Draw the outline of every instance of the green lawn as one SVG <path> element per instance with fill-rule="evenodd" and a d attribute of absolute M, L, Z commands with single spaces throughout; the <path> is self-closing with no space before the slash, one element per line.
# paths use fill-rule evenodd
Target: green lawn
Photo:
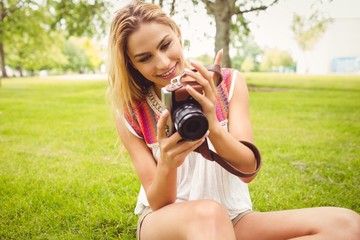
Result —
<path fill-rule="evenodd" d="M 136 218 L 132 213 L 136 200 L 139 183 L 132 168 L 131 161 L 124 155 L 119 153 L 120 146 L 105 96 L 107 82 L 103 80 L 79 81 L 30 78 L 26 79 L 3 79 L 0 91 L 0 239 L 135 239 Z M 263 155 L 264 165 L 257 178 L 249 185 L 255 210 L 264 211 L 325 205 L 347 207 L 360 213 L 360 193 L 359 189 L 360 175 L 360 76 L 335 76 L 329 77 L 264 74 L 246 74 L 251 91 L 251 112 L 255 141 Z"/>

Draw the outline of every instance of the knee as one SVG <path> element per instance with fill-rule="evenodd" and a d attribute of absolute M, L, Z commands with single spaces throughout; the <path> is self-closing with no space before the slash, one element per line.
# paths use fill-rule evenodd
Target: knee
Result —
<path fill-rule="evenodd" d="M 319 230 L 330 239 L 359 239 L 360 233 L 360 215 L 354 211 L 344 208 L 335 208 L 331 207 L 329 208 L 324 208 L 325 211 L 323 217 L 322 226 L 322 230 Z"/>
<path fill-rule="evenodd" d="M 217 221 L 221 221 L 224 219 L 229 219 L 226 208 L 219 203 L 214 201 L 208 200 L 202 200 L 204 201 L 199 201 L 193 209 L 193 214 L 194 219 L 198 219 L 201 223 Z"/>
<path fill-rule="evenodd" d="M 200 200 L 193 203 L 187 224 L 186 224 L 189 228 L 187 232 L 189 239 L 235 239 L 235 235 L 232 223 L 228 215 L 226 208 L 220 204 L 214 201 L 208 200 Z"/>
<path fill-rule="evenodd" d="M 341 235 L 343 235 L 343 239 L 359 239 L 360 233 L 360 215 L 357 213 L 351 210 L 342 208 L 338 208 L 336 217 L 334 219 L 333 225 L 334 229 L 339 229 L 337 230 L 341 231 Z"/>
<path fill-rule="evenodd" d="M 225 222 L 230 222 L 229 216 L 228 216 L 226 208 L 220 204 L 214 201 L 206 200 L 202 200 L 204 201 L 199 201 L 193 209 L 193 215 L 192 219 L 198 223 L 203 227 L 207 225 L 207 226 L 212 227 L 218 226 L 224 223 Z"/>

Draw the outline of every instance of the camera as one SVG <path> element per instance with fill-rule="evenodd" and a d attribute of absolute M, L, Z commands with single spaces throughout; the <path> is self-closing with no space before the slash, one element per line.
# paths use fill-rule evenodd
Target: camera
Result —
<path fill-rule="evenodd" d="M 169 113 L 170 113 L 166 123 L 167 127 L 166 131 L 167 131 L 168 136 L 172 134 L 177 131 L 179 133 L 183 140 L 192 141 L 196 141 L 204 136 L 208 129 L 208 121 L 205 115 L 202 110 L 201 105 L 187 92 L 186 87 L 188 85 L 192 86 L 194 89 L 200 93 L 204 92 L 202 88 L 195 80 L 190 81 L 180 82 L 180 78 L 186 77 L 186 73 L 184 73 L 174 78 L 173 78 L 169 84 L 161 89 L 161 100 L 166 109 L 168 109 Z"/>

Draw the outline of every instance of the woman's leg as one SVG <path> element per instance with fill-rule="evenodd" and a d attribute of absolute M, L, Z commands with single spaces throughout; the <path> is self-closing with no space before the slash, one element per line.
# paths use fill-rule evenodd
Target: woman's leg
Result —
<path fill-rule="evenodd" d="M 140 233 L 140 240 L 149 240 L 154 239 L 159 240 L 164 239 L 168 240 L 185 239 L 205 239 L 209 240 L 213 239 L 220 240 L 235 240 L 234 228 L 225 208 L 221 205 L 213 201 L 205 200 L 198 200 L 172 204 L 164 207 L 148 215 L 143 221 Z"/>
<path fill-rule="evenodd" d="M 254 239 L 259 240 L 264 239 L 268 240 L 275 239 L 323 239 L 330 240 L 332 239 L 341 240 L 349 239 L 354 240 L 360 240 L 360 215 L 353 211 L 347 209 L 331 207 L 322 207 L 320 208 L 312 208 L 262 213 L 258 212 L 251 213 L 243 217 L 235 226 L 235 230 L 236 238 L 243 240 Z"/>

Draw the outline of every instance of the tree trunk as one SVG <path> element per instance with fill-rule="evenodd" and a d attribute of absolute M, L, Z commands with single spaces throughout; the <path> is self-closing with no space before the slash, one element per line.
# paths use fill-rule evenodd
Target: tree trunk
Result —
<path fill-rule="evenodd" d="M 220 18 L 217 16 L 215 16 L 216 29 L 215 42 L 215 55 L 219 50 L 223 49 L 222 67 L 231 67 L 231 61 L 229 53 L 230 49 L 229 50 L 230 40 L 230 18 L 228 19 L 224 19 Z"/>
<path fill-rule="evenodd" d="M 5 55 L 3 43 L 0 43 L 0 58 L 1 66 L 2 76 L 3 78 L 7 78 L 8 77 L 7 75 L 5 65 L 6 67 L 5 60 Z"/>
<path fill-rule="evenodd" d="M 211 7 L 213 7 L 212 11 L 211 11 L 215 18 L 216 29 L 215 42 L 215 54 L 221 49 L 223 49 L 223 52 L 222 67 L 231 67 L 231 61 L 229 53 L 230 47 L 230 34 L 231 18 L 233 14 L 232 9 L 230 4 L 226 4 L 225 5 L 223 1 L 216 1 L 214 5 Z"/>
<path fill-rule="evenodd" d="M 19 76 L 21 77 L 25 76 L 23 74 L 23 70 L 21 66 L 19 66 L 15 69 L 19 72 Z"/>

